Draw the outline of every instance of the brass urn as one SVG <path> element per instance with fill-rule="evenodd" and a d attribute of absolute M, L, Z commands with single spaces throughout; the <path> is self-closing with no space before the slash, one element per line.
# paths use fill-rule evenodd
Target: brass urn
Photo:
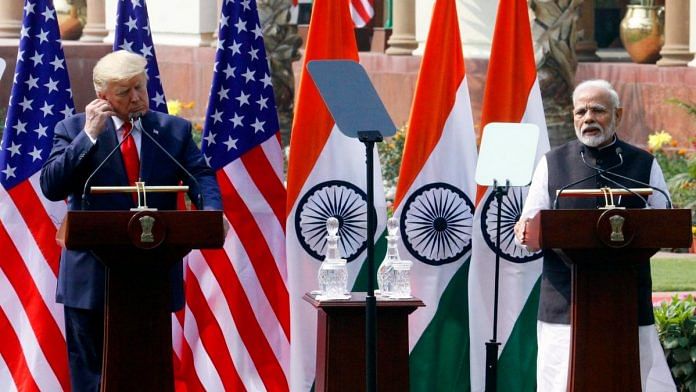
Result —
<path fill-rule="evenodd" d="M 633 61 L 637 63 L 655 63 L 659 57 L 659 53 L 664 43 L 664 7 L 660 6 L 636 5 L 628 5 L 626 14 L 620 24 L 620 38 L 626 50 Z"/>

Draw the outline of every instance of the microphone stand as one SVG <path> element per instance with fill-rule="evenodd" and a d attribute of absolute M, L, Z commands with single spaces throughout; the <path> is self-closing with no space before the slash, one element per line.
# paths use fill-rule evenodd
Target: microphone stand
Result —
<path fill-rule="evenodd" d="M 366 391 L 371 392 L 376 392 L 376 381 L 377 376 L 376 369 L 376 298 L 374 294 L 375 279 L 374 272 L 374 238 L 376 227 L 376 223 L 373 218 L 374 202 L 374 166 L 373 159 L 374 144 L 383 140 L 381 133 L 377 131 L 359 131 L 358 134 L 359 141 L 365 144 L 366 158 L 367 200 L 367 269 L 368 273 L 366 303 L 366 335 L 366 344 L 365 348 L 366 356 Z"/>
<path fill-rule="evenodd" d="M 83 189 L 83 192 L 81 198 L 81 209 L 83 210 L 89 206 L 89 201 L 87 197 L 87 192 L 88 186 L 94 176 L 116 152 L 120 150 L 120 147 L 126 139 L 125 136 L 107 155 L 98 166 L 94 169 L 85 182 Z"/>
<path fill-rule="evenodd" d="M 609 171 L 620 166 L 624 163 L 623 156 L 621 152 L 620 148 L 617 148 L 617 154 L 620 160 L 620 162 L 610 168 L 604 169 L 597 166 L 590 165 L 585 159 L 583 154 L 581 151 L 581 158 L 584 165 L 589 168 L 597 171 L 596 175 L 605 180 L 627 191 L 642 200 L 646 207 L 648 206 L 647 200 L 643 197 L 622 184 L 606 176 L 605 174 L 615 174 Z"/>
<path fill-rule="evenodd" d="M 199 183 L 195 177 L 175 158 L 171 154 L 151 135 L 146 131 L 142 125 L 142 115 L 137 114 L 130 117 L 134 127 L 138 129 L 150 140 L 180 169 L 186 174 L 188 178 L 192 180 L 196 187 L 197 193 L 198 209 L 203 210 L 204 209 L 203 198 L 201 188 Z"/>
<path fill-rule="evenodd" d="M 496 242 L 495 272 L 494 283 L 493 325 L 493 330 L 492 339 L 485 343 L 486 349 L 486 367 L 485 392 L 497 392 L 497 374 L 498 350 L 501 343 L 497 341 L 498 306 L 499 290 L 500 251 L 500 237 L 501 225 L 502 203 L 503 196 L 506 196 L 510 187 L 508 179 L 505 186 L 500 186 L 495 179 L 493 184 L 497 205 Z"/>

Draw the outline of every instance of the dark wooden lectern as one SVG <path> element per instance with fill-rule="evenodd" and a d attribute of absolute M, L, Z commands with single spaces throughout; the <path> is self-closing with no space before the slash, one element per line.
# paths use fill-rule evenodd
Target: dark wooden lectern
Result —
<path fill-rule="evenodd" d="M 691 242 L 691 211 L 686 209 L 657 210 L 651 209 L 612 209 L 608 210 L 543 210 L 534 219 L 528 229 L 531 234 L 530 244 L 553 249 L 572 267 L 571 350 L 568 391 L 641 391 L 639 359 L 637 290 L 638 286 L 637 264 L 648 261 L 661 247 L 687 247 Z"/>
<path fill-rule="evenodd" d="M 224 234 L 221 211 L 69 211 L 57 237 L 61 245 L 69 249 L 91 250 L 106 265 L 105 326 L 101 391 L 147 390 L 174 391 L 174 383 L 172 361 L 170 281 L 171 266 L 194 248 L 220 248 L 224 243 Z"/>
<path fill-rule="evenodd" d="M 317 301 L 313 295 L 305 294 L 304 299 L 318 309 L 317 348 L 315 390 L 325 392 L 350 391 L 363 390 L 366 384 L 365 323 L 365 292 L 361 293 L 351 293 L 352 297 L 347 300 Z M 404 300 L 383 300 L 378 297 L 377 304 L 376 335 L 377 339 L 377 391 L 409 391 L 408 315 L 419 307 L 424 306 L 422 301 L 415 298 Z"/>

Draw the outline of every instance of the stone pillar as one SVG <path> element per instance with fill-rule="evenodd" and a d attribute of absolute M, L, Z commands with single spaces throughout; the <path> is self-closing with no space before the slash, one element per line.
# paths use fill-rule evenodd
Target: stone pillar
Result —
<path fill-rule="evenodd" d="M 214 30 L 213 29 L 212 41 L 210 45 L 210 46 L 215 47 L 217 47 L 218 33 L 219 25 L 219 21 L 221 14 L 223 0 L 217 0 L 217 9 L 216 7 L 217 13 L 216 12 L 217 18 Z"/>
<path fill-rule="evenodd" d="M 0 6 L 0 38 L 16 38 L 20 37 L 20 32 L 22 24 L 23 8 L 23 2 L 18 0 L 12 0 L 10 1 L 4 1 Z"/>
<path fill-rule="evenodd" d="M 475 0 L 457 0 L 460 31 L 465 59 L 476 58 L 483 58 L 488 59 L 490 56 L 492 41 L 495 25 L 499 0 L 489 0 L 485 1 Z"/>
<path fill-rule="evenodd" d="M 498 5 L 499 0 L 489 0 L 485 1 L 475 0 L 456 0 L 460 32 L 465 58 L 489 58 Z M 422 55 L 430 26 L 435 0 L 417 0 L 416 39 L 419 45 L 418 49 L 414 51 L 413 55 Z"/>
<path fill-rule="evenodd" d="M 213 33 L 217 26 L 219 9 L 216 9 L 216 0 L 147 0 L 147 4 L 153 42 L 157 45 L 192 46 L 209 46 L 213 40 Z M 113 42 L 117 7 L 119 0 L 105 0 L 106 6 L 106 25 L 109 32 L 105 42 Z"/>
<path fill-rule="evenodd" d="M 90 42 L 102 42 L 108 33 L 105 24 L 105 7 L 104 0 L 87 0 L 87 9 L 86 24 L 83 30 L 81 41 Z"/>
<path fill-rule="evenodd" d="M 413 51 L 412 55 L 423 55 L 429 29 L 432 17 L 432 13 L 435 5 L 435 0 L 416 0 L 416 16 L 415 37 L 418 46 L 416 50 Z"/>
<path fill-rule="evenodd" d="M 393 27 L 392 34 L 388 41 L 389 48 L 385 52 L 390 55 L 410 55 L 417 46 L 415 31 L 416 26 L 415 19 L 416 15 L 415 0 L 401 0 L 393 2 Z"/>
<path fill-rule="evenodd" d="M 660 52 L 661 58 L 657 63 L 658 66 L 685 66 L 693 57 L 689 51 L 689 0 L 665 0 L 665 44 Z"/>
<path fill-rule="evenodd" d="M 689 40 L 690 44 L 690 51 L 696 54 L 696 5 L 696 0 L 690 0 L 690 36 Z M 687 65 L 690 67 L 696 67 L 696 55 L 695 55 L 692 61 Z"/>
<path fill-rule="evenodd" d="M 579 18 L 577 25 L 578 30 L 582 31 L 582 38 L 580 38 L 576 44 L 576 50 L 577 60 L 580 62 L 593 62 L 600 61 L 600 59 L 596 52 L 598 47 L 595 38 L 595 19 L 594 15 L 595 5 L 595 0 L 584 0 L 580 9 Z"/>

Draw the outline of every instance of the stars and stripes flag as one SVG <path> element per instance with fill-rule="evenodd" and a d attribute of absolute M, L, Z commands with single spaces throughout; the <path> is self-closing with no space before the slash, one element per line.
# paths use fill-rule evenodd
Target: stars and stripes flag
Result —
<path fill-rule="evenodd" d="M 477 158 L 476 141 L 455 0 L 438 0 L 434 6 L 432 21 L 418 78 L 403 155 L 396 194 L 394 215 L 401 223 L 400 257 L 413 261 L 411 279 L 412 293 L 427 305 L 409 316 L 410 365 L 411 391 L 443 390 L 448 391 L 466 391 L 469 387 L 469 324 L 466 295 L 471 254 L 475 193 L 474 172 Z"/>
<path fill-rule="evenodd" d="M 500 344 L 497 381 L 498 390 L 536 391 L 536 319 L 539 296 L 539 281 L 542 265 L 542 252 L 531 253 L 514 244 L 513 226 L 519 218 L 529 187 L 512 187 L 502 199 L 500 266 L 500 282 L 497 339 Z M 536 157 L 537 161 L 550 149 L 534 56 L 527 0 L 501 0 L 498 9 L 484 95 L 481 126 L 494 122 L 530 123 L 538 126 L 540 131 Z M 494 283 L 495 272 L 497 203 L 491 188 L 480 188 L 477 197 L 473 242 L 473 252 L 469 276 L 469 312 L 477 317 L 470 317 L 472 391 L 483 391 L 485 387 L 485 342 L 492 338 Z"/>
<path fill-rule="evenodd" d="M 374 15 L 374 0 L 350 0 L 350 6 L 351 16 L 356 27 L 362 27 L 369 23 Z M 298 0 L 292 0 L 293 7 L 298 5 Z"/>
<path fill-rule="evenodd" d="M 66 202 L 50 202 L 43 197 L 39 184 L 40 168 L 51 151 L 54 124 L 74 113 L 74 105 L 54 8 L 51 0 L 27 0 L 25 4 L 13 85 L 0 151 L 0 294 L 0 390 L 44 390 L 49 391 L 70 390 L 68 366 L 64 332 L 63 307 L 55 302 L 55 295 L 60 249 L 55 240 L 57 229 L 67 209 Z"/>
<path fill-rule="evenodd" d="M 351 16 L 353 20 L 356 27 L 362 27 L 369 23 L 374 15 L 374 0 L 350 0 L 350 4 Z"/>
<path fill-rule="evenodd" d="M 150 109 L 165 113 L 167 113 L 167 106 L 160 78 L 149 22 L 147 8 L 145 0 L 119 0 L 118 3 L 113 50 L 126 50 L 143 56 L 148 60 L 147 71 L 148 81 L 147 88 L 150 101 Z"/>
<path fill-rule="evenodd" d="M 283 160 L 271 78 L 263 40 L 263 34 L 254 0 L 227 1 L 222 6 L 214 73 L 205 122 L 202 150 L 207 162 L 216 172 L 222 195 L 225 215 L 231 226 L 223 249 L 196 251 L 190 253 L 185 271 L 186 306 L 173 323 L 178 387 L 199 390 L 289 391 L 290 320 L 285 253 L 285 190 L 283 184 Z"/>
<path fill-rule="evenodd" d="M 309 391 L 314 383 L 316 362 L 317 324 L 317 310 L 302 299 L 304 294 L 318 288 L 317 273 L 325 254 L 326 220 L 333 215 L 341 221 L 339 229 L 341 255 L 347 259 L 348 287 L 353 291 L 366 291 L 367 269 L 366 257 L 367 229 L 365 146 L 356 139 L 345 136 L 336 125 L 306 69 L 307 63 L 313 60 L 343 59 L 357 61 L 358 55 L 353 23 L 349 15 L 348 0 L 315 0 L 308 35 L 292 130 L 287 182 L 288 194 L 286 206 L 288 210 L 287 225 L 288 284 L 290 293 L 292 335 L 291 358 L 291 391 Z M 386 207 L 379 159 L 374 151 L 374 201 L 377 223 L 375 231 L 375 264 L 384 259 L 385 241 L 376 241 L 381 237 L 386 225 Z"/>

